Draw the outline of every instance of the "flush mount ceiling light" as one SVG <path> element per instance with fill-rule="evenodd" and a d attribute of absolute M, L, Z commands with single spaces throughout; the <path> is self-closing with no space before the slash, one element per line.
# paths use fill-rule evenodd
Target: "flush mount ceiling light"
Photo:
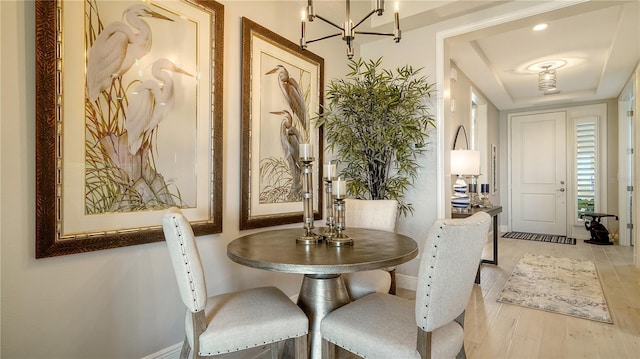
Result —
<path fill-rule="evenodd" d="M 538 89 L 544 93 L 545 95 L 559 92 L 557 88 L 557 69 L 565 67 L 568 63 L 568 59 L 548 59 L 540 60 L 528 65 L 523 71 L 529 73 L 533 73 L 538 75 Z"/>
<path fill-rule="evenodd" d="M 347 55 L 350 60 L 354 55 L 352 44 L 356 34 L 391 36 L 397 44 L 401 38 L 401 31 L 399 27 L 399 16 L 398 3 L 396 2 L 394 17 L 394 29 L 393 33 L 381 33 L 375 32 L 355 31 L 356 28 L 376 12 L 379 17 L 384 13 L 384 0 L 376 0 L 376 6 L 371 12 L 354 25 L 350 13 L 350 0 L 346 0 L 346 14 L 344 23 L 340 26 L 329 20 L 314 12 L 312 0 L 308 0 L 308 4 L 307 9 L 302 11 L 301 39 L 300 44 L 302 50 L 306 49 L 308 43 L 314 42 L 342 35 L 342 39 L 347 43 Z M 312 22 L 316 18 L 340 30 L 341 32 L 310 40 L 306 40 L 306 21 Z"/>
<path fill-rule="evenodd" d="M 538 73 L 538 87 L 539 91 L 548 92 L 557 90 L 557 74 L 555 69 L 551 69 L 551 65 L 546 65 L 541 67 L 545 70 Z"/>

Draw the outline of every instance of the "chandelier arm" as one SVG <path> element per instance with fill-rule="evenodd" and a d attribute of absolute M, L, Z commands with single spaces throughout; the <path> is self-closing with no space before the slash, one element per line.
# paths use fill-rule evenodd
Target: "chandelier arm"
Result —
<path fill-rule="evenodd" d="M 370 17 L 375 13 L 379 11 L 375 9 L 374 9 L 367 15 L 356 24 L 352 29 L 355 29 L 362 23 Z"/>
<path fill-rule="evenodd" d="M 372 10 L 358 22 L 354 26 L 351 17 L 350 0 L 345 0 L 346 14 L 345 20 L 343 24 L 339 25 L 325 18 L 321 15 L 314 13 L 313 6 L 313 0 L 308 0 L 308 5 L 306 11 L 303 9 L 302 16 L 300 46 L 303 51 L 307 48 L 307 44 L 342 35 L 342 39 L 346 42 L 347 48 L 347 57 L 351 60 L 354 54 L 352 44 L 356 34 L 386 36 L 392 36 L 397 44 L 401 38 L 401 31 L 399 25 L 399 15 L 397 5 L 394 14 L 394 29 L 393 33 L 385 33 L 369 31 L 356 31 L 354 30 L 375 13 L 381 16 L 384 12 L 384 0 L 377 0 L 375 9 Z M 325 36 L 307 41 L 306 38 L 306 21 L 312 22 L 316 18 L 317 18 L 341 31 L 339 33 Z"/>
<path fill-rule="evenodd" d="M 344 31 L 343 27 L 341 26 L 339 26 L 331 21 L 326 19 L 320 15 L 318 14 L 316 14 L 313 16 L 325 22 L 326 23 L 331 25 L 342 31 Z"/>
<path fill-rule="evenodd" d="M 310 43 L 319 41 L 327 39 L 338 36 L 342 35 L 340 34 L 342 33 L 337 33 L 335 34 L 329 35 L 315 39 L 311 40 L 306 40 L 306 43 Z"/>
<path fill-rule="evenodd" d="M 359 31 L 354 32 L 357 34 L 370 35 L 390 36 L 395 36 L 395 34 L 391 33 L 385 33 L 373 32 Z"/>

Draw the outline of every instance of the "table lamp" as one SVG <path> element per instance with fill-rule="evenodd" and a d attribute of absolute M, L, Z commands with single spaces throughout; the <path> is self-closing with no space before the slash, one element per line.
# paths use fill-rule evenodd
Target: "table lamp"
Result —
<path fill-rule="evenodd" d="M 454 142 L 454 147 L 450 153 L 450 173 L 458 176 L 453 186 L 454 195 L 451 198 L 451 203 L 454 208 L 462 209 L 467 208 L 472 204 L 472 200 L 467 193 L 468 186 L 463 176 L 471 176 L 471 196 L 477 195 L 477 178 L 480 174 L 480 151 L 468 150 L 468 140 L 466 150 L 458 149 L 454 149 L 461 129 L 464 133 L 466 141 L 466 132 L 461 124 L 457 130 Z"/>

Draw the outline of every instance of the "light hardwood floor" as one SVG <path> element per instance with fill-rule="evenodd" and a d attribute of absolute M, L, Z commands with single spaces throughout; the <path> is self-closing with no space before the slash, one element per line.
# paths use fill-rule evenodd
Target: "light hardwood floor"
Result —
<path fill-rule="evenodd" d="M 466 312 L 465 327 L 465 346 L 468 359 L 490 358 L 495 359 L 557 358 L 570 359 L 577 358 L 610 359 L 640 358 L 640 270 L 633 267 L 633 248 L 621 246 L 601 246 L 586 244 L 580 239 L 576 245 L 568 245 L 499 238 L 499 266 L 484 264 L 481 270 L 481 284 L 475 286 Z M 596 265 L 614 324 L 607 324 L 496 302 L 497 298 L 517 262 L 526 253 L 592 260 Z M 223 358 L 269 358 L 265 348 L 235 354 Z M 415 292 L 399 288 L 398 295 L 411 299 L 415 299 Z M 345 352 L 340 354 L 340 359 L 355 359 L 359 357 Z M 489 242 L 484 253 L 492 255 Z"/>
<path fill-rule="evenodd" d="M 640 271 L 633 266 L 633 247 L 591 245 L 579 240 L 575 246 L 513 239 L 499 238 L 499 266 L 483 265 L 481 273 L 481 285 L 475 287 L 466 312 L 465 329 L 465 347 L 469 358 L 640 358 Z M 516 263 L 526 253 L 592 260 L 596 266 L 614 324 L 608 324 L 495 302 Z"/>

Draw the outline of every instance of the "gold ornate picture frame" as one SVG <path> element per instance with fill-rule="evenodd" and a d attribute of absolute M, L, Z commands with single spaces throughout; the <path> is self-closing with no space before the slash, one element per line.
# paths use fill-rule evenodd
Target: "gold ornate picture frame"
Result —
<path fill-rule="evenodd" d="M 299 154 L 299 143 L 308 143 L 315 157 L 313 164 L 313 207 L 314 219 L 321 219 L 323 144 L 322 128 L 316 128 L 310 119 L 321 111 L 323 97 L 324 59 L 310 52 L 301 50 L 300 46 L 248 19 L 242 18 L 242 167 L 240 229 L 246 229 L 301 222 L 303 218 L 303 204 L 300 191 L 302 184 Z"/>
<path fill-rule="evenodd" d="M 215 1 L 188 0 L 168 2 L 112 1 L 87 0 L 81 1 L 36 1 L 36 258 L 50 257 L 162 241 L 161 218 L 165 208 L 179 206 L 191 222 L 196 235 L 222 232 L 222 90 L 224 7 Z"/>

